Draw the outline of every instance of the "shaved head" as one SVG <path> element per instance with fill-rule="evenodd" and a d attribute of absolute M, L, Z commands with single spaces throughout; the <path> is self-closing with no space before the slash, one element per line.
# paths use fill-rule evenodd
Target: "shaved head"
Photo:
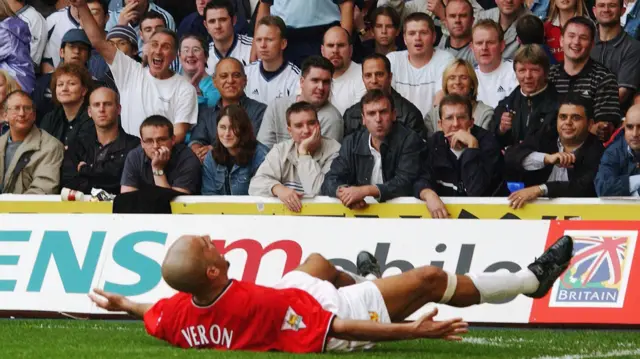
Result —
<path fill-rule="evenodd" d="M 628 111 L 624 123 L 624 132 L 625 139 L 630 148 L 637 154 L 640 154 L 640 104 L 636 104 L 631 107 Z"/>

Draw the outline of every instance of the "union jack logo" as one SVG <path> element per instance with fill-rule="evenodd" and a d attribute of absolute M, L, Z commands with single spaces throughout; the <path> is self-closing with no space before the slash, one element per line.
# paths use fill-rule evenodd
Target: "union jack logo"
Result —
<path fill-rule="evenodd" d="M 620 284 L 623 276 L 623 271 L 628 244 L 629 240 L 629 236 L 581 236 L 579 237 L 574 237 L 574 256 L 572 262 L 572 273 L 569 278 L 563 275 L 562 283 L 565 288 L 585 287 L 591 284 L 601 284 L 610 287 Z"/>

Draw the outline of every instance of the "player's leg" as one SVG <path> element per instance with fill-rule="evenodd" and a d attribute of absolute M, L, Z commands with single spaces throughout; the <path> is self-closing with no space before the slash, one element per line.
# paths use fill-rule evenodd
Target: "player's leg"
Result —
<path fill-rule="evenodd" d="M 553 245 L 539 258 L 526 268 L 516 273 L 505 271 L 490 273 L 459 275 L 452 274 L 431 266 L 418 268 L 396 276 L 379 279 L 374 282 L 380 291 L 392 321 L 401 321 L 426 304 L 431 302 L 442 303 L 458 307 L 463 307 L 483 303 L 501 303 L 522 294 L 537 298 L 544 296 L 558 277 L 567 267 L 571 259 L 573 248 L 573 243 L 570 237 L 565 236 L 561 238 Z"/>
<path fill-rule="evenodd" d="M 358 254 L 357 261 L 358 274 L 355 274 L 338 268 L 321 255 L 317 253 L 313 253 L 298 267 L 294 270 L 304 272 L 316 278 L 330 282 L 337 288 L 339 288 L 365 281 L 380 278 L 380 268 L 374 256 L 368 252 L 363 251 Z"/>

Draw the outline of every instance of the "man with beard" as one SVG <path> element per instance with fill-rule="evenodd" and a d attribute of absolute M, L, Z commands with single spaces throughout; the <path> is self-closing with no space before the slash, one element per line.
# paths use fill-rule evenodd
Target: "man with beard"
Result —
<path fill-rule="evenodd" d="M 479 12 L 477 16 L 477 20 L 486 19 L 491 19 L 499 24 L 504 34 L 505 47 L 503 53 L 504 58 L 512 59 L 519 46 L 517 39 L 516 25 L 520 17 L 531 13 L 527 8 L 523 7 L 523 0 L 496 0 L 497 8 L 494 8 Z"/>
<path fill-rule="evenodd" d="M 592 21 L 583 17 L 575 17 L 567 21 L 562 30 L 561 44 L 563 48 L 565 59 L 564 63 L 555 65 L 550 70 L 549 79 L 559 94 L 574 92 L 592 101 L 593 105 L 595 124 L 591 127 L 590 131 L 595 134 L 604 142 L 608 140 L 613 132 L 620 125 L 620 116 L 619 89 L 615 75 L 603 65 L 591 59 L 589 54 L 593 47 L 596 30 Z"/>
<path fill-rule="evenodd" d="M 437 48 L 447 51 L 457 58 L 463 59 L 473 65 L 477 64 L 471 48 L 472 36 L 472 28 L 474 20 L 474 16 L 472 4 L 467 0 L 450 0 L 447 4 L 445 10 L 445 17 L 444 21 L 449 32 L 449 36 L 443 35 Z"/>
<path fill-rule="evenodd" d="M 638 61 L 640 57 L 640 43 L 625 32 L 621 26 L 620 19 L 625 12 L 625 7 L 622 0 L 595 0 L 594 12 L 598 25 L 595 45 L 591 51 L 591 58 L 601 63 L 617 76 L 619 99 L 623 112 L 629 105 L 640 84 L 640 73 L 637 69 Z"/>

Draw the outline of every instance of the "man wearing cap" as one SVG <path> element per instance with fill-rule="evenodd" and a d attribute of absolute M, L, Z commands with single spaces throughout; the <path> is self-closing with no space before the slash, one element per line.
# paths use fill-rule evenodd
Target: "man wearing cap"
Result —
<path fill-rule="evenodd" d="M 142 62 L 141 58 L 138 55 L 138 44 L 135 31 L 129 26 L 116 25 L 107 33 L 107 40 L 114 45 L 117 49 L 138 62 Z M 117 92 L 118 90 L 111 70 L 108 70 L 104 76 L 99 80 L 107 87 Z"/>

